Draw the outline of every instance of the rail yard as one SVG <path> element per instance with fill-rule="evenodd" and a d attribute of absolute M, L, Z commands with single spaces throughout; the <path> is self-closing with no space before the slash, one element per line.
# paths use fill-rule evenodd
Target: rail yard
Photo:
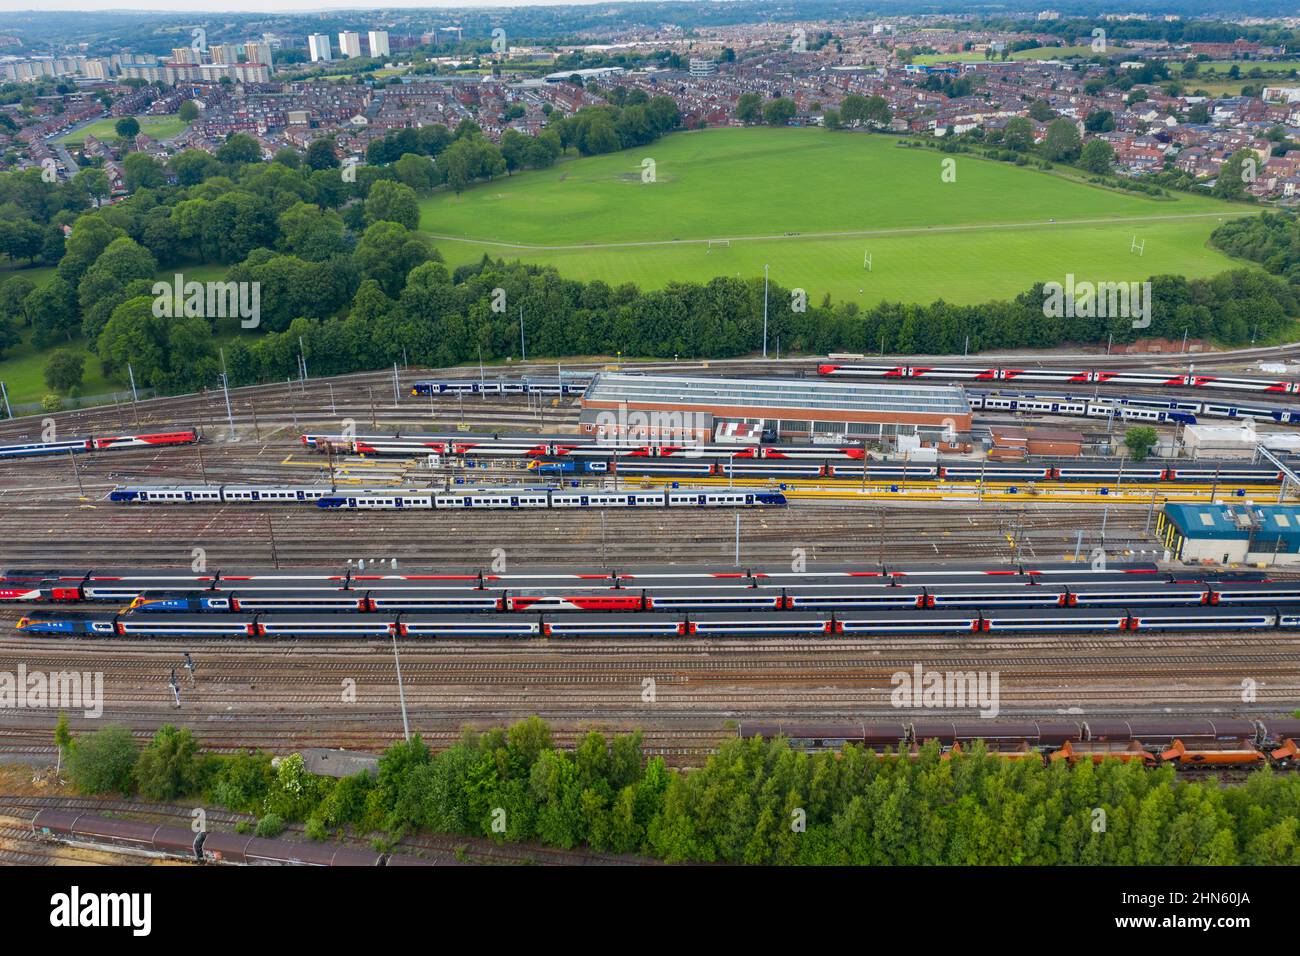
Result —
<path fill-rule="evenodd" d="M 103 714 L 68 713 L 74 733 L 109 719 L 146 742 L 162 722 L 190 727 L 211 751 L 289 753 L 313 747 L 375 754 L 411 728 L 437 749 L 454 745 L 464 732 L 543 715 L 560 746 L 575 747 L 587 731 L 642 731 L 645 752 L 679 768 L 699 767 L 729 737 L 782 734 L 804 749 L 875 741 L 883 753 L 936 740 L 953 755 L 980 739 L 1008 759 L 1123 759 L 1240 774 L 1261 763 L 1291 769 L 1297 732 L 1287 721 L 1300 695 L 1300 571 L 1279 538 L 1270 561 L 1191 562 L 1171 553 L 1165 510 L 1176 503 L 1219 508 L 1284 507 L 1294 500 L 1289 455 L 1135 461 L 1113 453 L 1001 461 L 961 446 L 1000 422 L 1065 422 L 1072 410 L 996 406 L 979 395 L 969 434 L 930 436 L 957 453 L 898 453 L 888 437 L 758 435 L 722 444 L 665 433 L 583 434 L 582 394 L 601 366 L 530 366 L 487 378 L 471 370 L 406 370 L 249 388 L 220 393 L 136 402 L 0 424 L 1 672 L 102 673 Z M 43 858 L 53 837 L 96 852 L 122 852 L 112 833 L 81 834 L 63 804 L 5 798 L 1 853 L 13 863 Z M 911 671 L 997 675 L 995 714 L 974 698 L 938 710 L 900 711 L 894 686 Z M 0 761 L 52 763 L 52 710 L 0 708 Z M 825 361 L 685 365 L 683 375 L 817 380 Z M 1250 396 L 1257 420 L 1286 434 L 1300 397 L 1284 388 Z M 1174 436 L 1187 420 L 1111 414 L 1084 438 L 1098 448 L 1137 421 Z M 1093 401 L 1140 409 L 1133 384 L 1096 376 Z M 157 857 L 202 862 L 205 851 L 159 845 Z M 435 863 L 458 861 L 436 840 L 418 850 Z M 1169 384 L 1172 405 L 1212 385 Z M 953 389 L 974 372 L 933 368 Z M 512 859 L 575 862 L 542 850 Z M 23 835 L 37 810 L 57 825 L 41 827 Z M 1122 721 L 1147 721 L 1125 735 L 1114 729 Z"/>

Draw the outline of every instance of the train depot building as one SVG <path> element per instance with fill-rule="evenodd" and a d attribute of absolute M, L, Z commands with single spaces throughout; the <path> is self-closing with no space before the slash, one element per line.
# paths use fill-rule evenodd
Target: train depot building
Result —
<path fill-rule="evenodd" d="M 794 378 L 721 378 L 611 372 L 597 373 L 581 399 L 580 432 L 606 438 L 646 438 L 664 440 L 674 431 L 705 440 L 726 440 L 734 434 L 758 434 L 800 444 L 822 440 L 893 443 L 901 436 L 914 436 L 924 442 L 942 443 L 971 432 L 971 408 L 963 388 L 881 382 Z"/>
<path fill-rule="evenodd" d="M 1256 505 L 1244 503 L 1238 505 L 1177 503 L 1166 504 L 1157 524 L 1157 532 L 1174 559 L 1192 563 L 1200 562 L 1300 565 L 1300 505 Z"/>

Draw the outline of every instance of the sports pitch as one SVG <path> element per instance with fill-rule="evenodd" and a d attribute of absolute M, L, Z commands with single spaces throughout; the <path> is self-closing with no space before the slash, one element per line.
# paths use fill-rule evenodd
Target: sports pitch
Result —
<path fill-rule="evenodd" d="M 1203 276 L 1242 265 L 1209 248 L 1206 239 L 1220 221 L 1252 210 L 1185 193 L 1159 200 L 1091 186 L 1053 174 L 970 157 L 902 147 L 891 137 L 810 129 L 757 128 L 676 133 L 645 148 L 561 163 L 550 170 L 507 176 L 456 195 L 442 193 L 422 202 L 421 222 L 451 265 L 475 261 L 483 255 L 553 265 L 565 276 L 656 288 L 678 280 L 706 281 L 717 275 L 761 276 L 768 263 L 774 282 L 870 306 L 880 301 L 971 303 L 1016 295 L 1040 279 L 1137 280 L 1159 272 Z M 944 181 L 945 160 L 954 160 L 955 181 Z"/>

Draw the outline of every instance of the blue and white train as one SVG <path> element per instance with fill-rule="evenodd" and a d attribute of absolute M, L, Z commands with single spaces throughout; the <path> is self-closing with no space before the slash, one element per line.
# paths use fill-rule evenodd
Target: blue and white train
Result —
<path fill-rule="evenodd" d="M 625 491 L 587 490 L 560 490 L 536 487 L 445 491 L 429 489 L 359 489 L 342 491 L 322 486 L 213 486 L 133 487 L 115 489 L 109 496 L 110 501 L 121 503 L 164 504 L 206 503 L 316 503 L 320 508 L 354 510 L 421 509 L 428 510 L 537 509 L 683 507 L 733 508 L 782 506 L 788 502 L 782 493 L 748 489 Z"/>
<path fill-rule="evenodd" d="M 751 490 L 668 490 L 662 491 L 538 490 L 499 489 L 466 491 L 394 490 L 370 493 L 338 494 L 319 498 L 316 503 L 319 508 L 359 510 L 395 510 L 537 509 L 672 508 L 734 508 L 783 506 L 788 503 L 783 493 Z"/>
<path fill-rule="evenodd" d="M 1198 417 L 1259 420 L 1300 426 L 1300 409 L 1241 404 L 1229 401 L 1206 401 L 1172 400 L 1138 397 L 1111 399 L 1101 399 L 1058 394 L 988 392 L 968 390 L 967 394 L 972 409 L 1072 416 L 1183 424 L 1195 424 Z"/>
<path fill-rule="evenodd" d="M 561 382 L 542 378 L 537 380 L 421 380 L 414 383 L 410 392 L 412 396 L 442 394 L 556 394 L 571 395 L 582 394 L 590 384 L 590 379 L 574 379 Z"/>

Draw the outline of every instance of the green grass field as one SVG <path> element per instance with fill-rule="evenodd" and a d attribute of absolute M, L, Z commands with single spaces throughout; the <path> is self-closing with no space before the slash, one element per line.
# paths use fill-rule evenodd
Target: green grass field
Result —
<path fill-rule="evenodd" d="M 137 116 L 141 131 L 154 139 L 163 140 L 172 138 L 184 131 L 189 125 L 176 116 Z M 57 141 L 65 144 L 82 143 L 88 134 L 102 141 L 117 139 L 115 127 L 119 117 L 102 119 L 58 137 Z"/>
<path fill-rule="evenodd" d="M 423 202 L 421 223 L 452 266 L 477 260 L 482 254 L 548 264 L 575 278 L 632 281 L 651 289 L 676 280 L 704 281 L 716 275 L 760 276 L 769 263 L 773 279 L 786 286 L 873 306 L 879 300 L 972 303 L 1016 295 L 1034 283 L 1073 274 L 1082 279 L 1133 280 L 1164 272 L 1203 276 L 1241 265 L 1208 248 L 1207 236 L 1224 218 L 1252 211 L 1190 194 L 1158 200 L 1091 186 L 1058 175 L 957 155 L 955 183 L 941 181 L 943 153 L 901 147 L 890 137 L 799 129 L 756 128 L 677 133 L 643 149 L 561 163 L 554 168 L 496 180 L 457 195 L 441 193 Z M 641 162 L 654 159 L 656 182 L 642 183 Z M 1142 257 L 1130 251 L 1132 237 L 1146 241 Z M 709 248 L 709 238 L 730 238 L 730 246 Z M 870 273 L 863 267 L 866 252 L 873 256 Z"/>
<path fill-rule="evenodd" d="M 1014 52 L 1008 55 L 1010 60 L 1054 59 L 1078 56 L 1088 58 L 1095 52 L 1087 45 L 1061 47 L 1040 47 Z M 913 57 L 912 63 L 919 65 L 931 65 L 948 62 L 978 62 L 1001 61 L 1000 55 L 994 56 L 973 52 L 964 52 L 955 54 L 926 54 Z"/>
<path fill-rule="evenodd" d="M 1214 73 L 1226 75 L 1234 65 L 1238 67 L 1242 79 L 1246 79 L 1251 72 L 1257 68 L 1266 76 L 1286 75 L 1292 71 L 1300 70 L 1300 60 L 1268 61 L 1241 60 L 1237 61 L 1211 61 L 1198 64 L 1198 75 L 1203 75 L 1207 73 Z"/>
<path fill-rule="evenodd" d="M 103 375 L 97 357 L 89 353 L 84 340 L 79 336 L 71 342 L 57 345 L 38 351 L 31 345 L 32 329 L 24 327 L 21 331 L 22 342 L 6 352 L 0 363 L 0 381 L 4 381 L 11 404 L 38 402 L 51 391 L 44 381 L 44 366 L 55 351 L 66 348 L 86 357 L 81 393 L 84 397 L 124 390 L 127 384 L 109 380 Z M 176 272 L 181 272 L 186 280 L 205 281 L 224 279 L 228 267 L 221 264 L 185 264 L 174 268 L 161 270 L 155 274 L 155 279 L 171 282 Z M 13 276 L 22 275 L 38 286 L 55 274 L 54 266 L 23 269 L 0 269 L 0 285 Z M 224 321 L 218 323 L 217 336 L 218 344 L 223 344 L 241 332 L 237 319 L 230 319 L 226 328 Z"/>

